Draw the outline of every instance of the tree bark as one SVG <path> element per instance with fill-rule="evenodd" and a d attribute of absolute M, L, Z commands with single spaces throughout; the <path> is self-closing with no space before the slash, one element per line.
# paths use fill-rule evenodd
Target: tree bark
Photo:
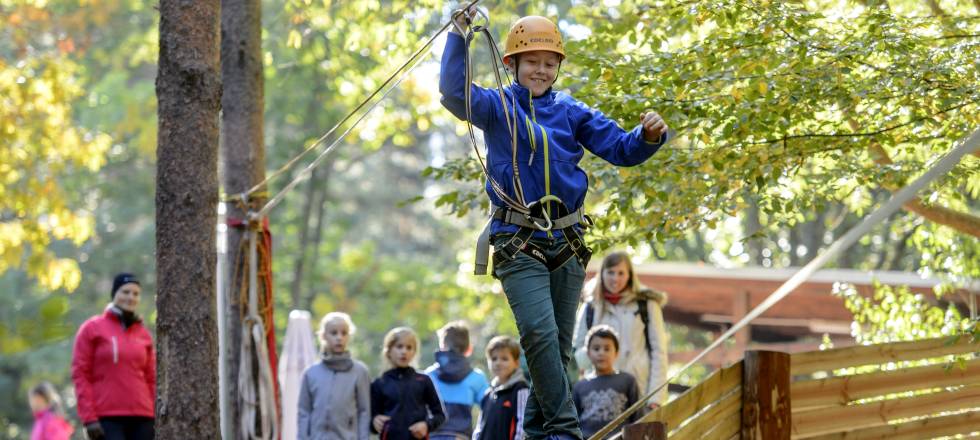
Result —
<path fill-rule="evenodd" d="M 221 54 L 224 89 L 222 96 L 222 182 L 225 193 L 234 195 L 246 191 L 265 179 L 265 164 L 263 138 L 263 121 L 264 89 L 261 44 L 261 6 L 259 0 L 222 0 L 221 29 L 222 39 Z M 240 298 L 243 277 L 234 274 L 245 274 L 245 267 L 237 267 L 240 248 L 247 229 L 243 227 L 229 227 L 227 236 L 229 260 L 224 306 L 225 341 L 224 348 L 224 412 L 226 417 L 223 423 L 226 438 L 239 438 L 240 424 L 238 378 L 239 374 L 243 304 Z M 259 209 L 267 196 L 263 188 L 250 196 L 248 205 L 228 204 L 227 218 L 245 223 L 248 208 Z"/>
<path fill-rule="evenodd" d="M 215 0 L 162 0 L 159 5 L 159 68 L 156 86 L 158 109 L 157 185 L 156 192 L 157 298 L 157 364 L 156 437 L 163 439 L 190 438 L 220 438 L 218 413 L 217 366 L 218 348 L 215 299 L 216 231 L 218 192 L 217 172 L 218 120 L 221 91 L 219 72 L 219 3 Z"/>

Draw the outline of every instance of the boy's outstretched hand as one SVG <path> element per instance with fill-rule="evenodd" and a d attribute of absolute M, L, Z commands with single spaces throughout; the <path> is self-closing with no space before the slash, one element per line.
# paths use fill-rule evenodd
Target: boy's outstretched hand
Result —
<path fill-rule="evenodd" d="M 668 126 L 660 115 L 653 111 L 642 113 L 640 116 L 641 123 L 643 127 L 643 134 L 644 138 L 647 142 L 654 143 L 659 142 L 663 133 L 667 132 Z"/>

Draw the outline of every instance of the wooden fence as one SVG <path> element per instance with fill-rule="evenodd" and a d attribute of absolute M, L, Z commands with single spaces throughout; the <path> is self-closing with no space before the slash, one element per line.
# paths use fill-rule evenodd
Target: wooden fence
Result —
<path fill-rule="evenodd" d="M 714 372 L 705 380 L 666 405 L 646 415 L 639 423 L 654 423 L 660 429 L 636 428 L 623 432 L 626 440 L 638 438 L 682 440 L 693 439 L 788 439 L 828 440 L 833 439 L 924 439 L 980 432 L 980 342 L 965 336 L 956 339 L 946 338 L 842 348 L 793 354 L 759 351 L 749 351 L 742 361 Z"/>

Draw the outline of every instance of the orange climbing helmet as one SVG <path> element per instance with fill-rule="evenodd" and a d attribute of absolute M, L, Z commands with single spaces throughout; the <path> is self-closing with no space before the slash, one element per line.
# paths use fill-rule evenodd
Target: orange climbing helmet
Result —
<path fill-rule="evenodd" d="M 557 53 L 563 60 L 565 56 L 562 37 L 557 26 L 547 18 L 540 16 L 526 16 L 516 21 L 511 28 L 506 38 L 506 48 L 503 58 L 505 62 L 510 56 L 526 52 L 541 50 Z"/>

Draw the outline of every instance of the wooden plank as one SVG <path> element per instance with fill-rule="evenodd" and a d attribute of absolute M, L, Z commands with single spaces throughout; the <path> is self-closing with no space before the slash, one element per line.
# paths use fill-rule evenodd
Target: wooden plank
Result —
<path fill-rule="evenodd" d="M 790 387 L 793 411 L 799 412 L 809 408 L 838 405 L 845 405 L 856 400 L 905 391 L 963 385 L 980 384 L 980 358 L 966 362 L 965 369 L 957 365 L 947 370 L 945 363 L 890 371 L 793 382 Z"/>
<path fill-rule="evenodd" d="M 624 429 L 623 440 L 663 440 L 667 439 L 667 432 L 666 425 L 661 422 L 646 422 L 627 425 Z"/>
<path fill-rule="evenodd" d="M 810 438 L 810 440 L 866 440 L 877 439 L 900 440 L 915 440 L 960 434 L 966 435 L 972 432 L 980 431 L 980 410 L 965 413 L 922 419 L 903 423 L 831 434 Z"/>
<path fill-rule="evenodd" d="M 847 347 L 820 351 L 799 353 L 792 355 L 791 374 L 795 376 L 828 370 L 874 364 L 914 360 L 980 351 L 980 342 L 971 342 L 969 336 L 963 336 L 954 342 L 950 342 L 952 337 L 945 337 L 915 341 L 901 342 L 885 344 Z"/>
<path fill-rule="evenodd" d="M 734 414 L 740 417 L 741 411 L 742 393 L 740 388 L 736 388 L 725 397 L 720 400 L 704 411 L 700 413 L 688 423 L 671 433 L 670 440 L 694 440 L 703 438 L 705 434 L 713 430 L 718 423 L 718 421 L 731 416 Z"/>
<path fill-rule="evenodd" d="M 674 400 L 642 417 L 640 422 L 659 421 L 666 423 L 668 427 L 677 427 L 697 412 L 713 403 L 733 389 L 739 386 L 742 380 L 742 363 L 740 362 L 722 369 L 717 370 L 699 385 L 689 390 Z"/>
<path fill-rule="evenodd" d="M 752 440 L 789 440 L 791 436 L 790 366 L 790 354 L 771 351 L 748 351 L 743 362 L 741 439 Z"/>
<path fill-rule="evenodd" d="M 733 438 L 740 438 L 741 419 L 741 415 L 739 412 L 735 412 L 723 418 L 722 421 L 703 437 L 703 440 L 727 440 Z"/>
<path fill-rule="evenodd" d="M 900 399 L 885 400 L 866 404 L 826 408 L 792 414 L 792 429 L 795 438 L 805 438 L 849 430 L 876 427 L 885 425 L 890 421 L 976 407 L 980 401 L 980 387 L 974 386 L 951 392 L 939 392 Z"/>

